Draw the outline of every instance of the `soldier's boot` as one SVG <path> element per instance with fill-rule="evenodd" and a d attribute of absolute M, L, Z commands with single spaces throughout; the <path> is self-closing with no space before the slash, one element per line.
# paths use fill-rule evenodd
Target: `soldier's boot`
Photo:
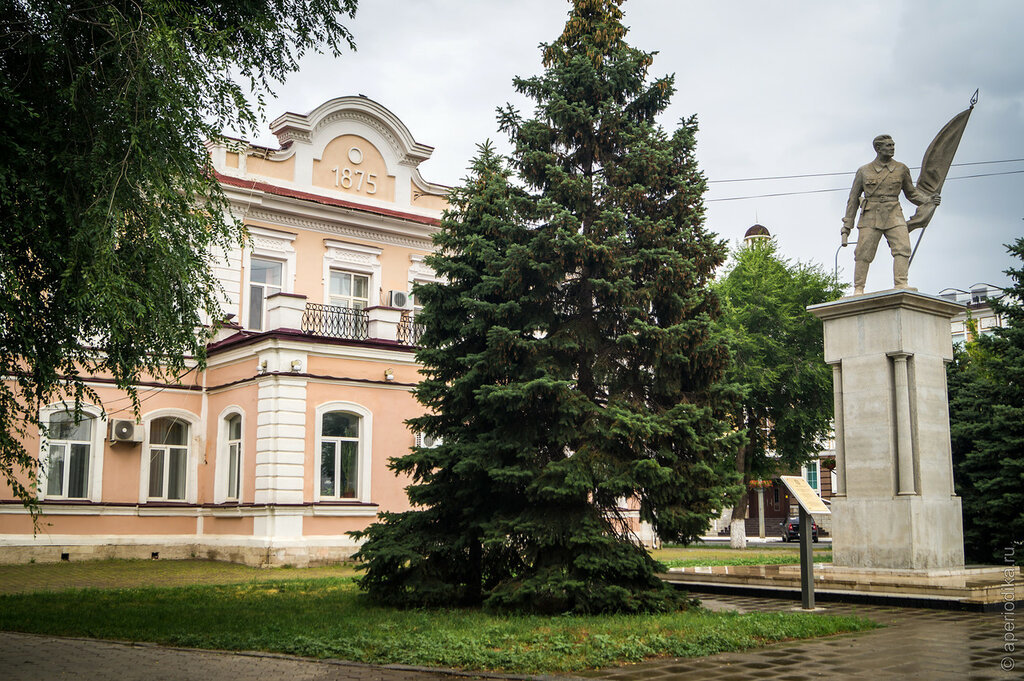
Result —
<path fill-rule="evenodd" d="M 901 289 L 905 289 L 910 288 L 908 284 L 909 256 L 894 255 L 893 268 L 894 288 Z"/>
<path fill-rule="evenodd" d="M 863 294 L 870 262 L 858 260 L 855 261 L 854 278 L 854 291 L 853 295 L 859 295 Z"/>

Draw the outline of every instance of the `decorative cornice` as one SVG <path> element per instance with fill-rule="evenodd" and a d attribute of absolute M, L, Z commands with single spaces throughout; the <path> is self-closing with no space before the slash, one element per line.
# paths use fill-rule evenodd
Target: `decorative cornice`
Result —
<path fill-rule="evenodd" d="M 413 260 L 409 267 L 409 271 L 410 275 L 417 276 L 421 278 L 437 279 L 437 276 L 433 269 L 421 261 Z"/>
<path fill-rule="evenodd" d="M 252 203 L 253 199 L 259 198 L 264 201 L 269 197 L 350 210 L 356 212 L 388 218 L 395 218 L 404 221 L 439 227 L 441 221 L 437 217 L 390 208 L 351 201 L 270 183 L 256 179 L 250 180 L 228 176 L 218 172 L 215 177 L 228 189 L 238 188 L 247 192 L 245 203 Z M 231 198 L 235 201 L 242 202 L 241 198 L 237 199 Z"/>
<path fill-rule="evenodd" d="M 372 266 L 376 266 L 380 264 L 378 256 L 371 254 L 359 252 L 354 250 L 341 247 L 328 247 L 326 257 L 329 260 L 340 263 L 347 263 Z"/>
<path fill-rule="evenodd" d="M 247 213 L 247 218 L 295 228 L 304 228 L 329 234 L 340 235 L 372 241 L 379 243 L 428 250 L 432 248 L 432 242 L 430 238 L 394 234 L 352 225 L 300 217 L 263 209 L 251 208 Z"/>
<path fill-rule="evenodd" d="M 251 234 L 252 242 L 254 247 L 272 251 L 285 252 L 291 252 L 295 250 L 288 241 L 284 239 L 275 238 L 263 235 Z"/>
<path fill-rule="evenodd" d="M 297 130 L 294 128 L 286 128 L 277 134 L 279 142 L 282 146 L 289 144 L 293 142 L 297 142 L 309 144 L 311 141 L 311 134 L 306 131 Z"/>

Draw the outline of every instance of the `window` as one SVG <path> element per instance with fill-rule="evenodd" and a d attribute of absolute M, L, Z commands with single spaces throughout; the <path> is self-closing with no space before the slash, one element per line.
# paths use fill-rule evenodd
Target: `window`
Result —
<path fill-rule="evenodd" d="M 185 501 L 187 472 L 189 427 L 188 422 L 176 417 L 157 418 L 150 422 L 149 455 L 149 476 L 148 499 Z"/>
<path fill-rule="evenodd" d="M 331 269 L 330 275 L 330 284 L 328 304 L 341 307 L 363 309 L 369 305 L 369 276 Z"/>
<path fill-rule="evenodd" d="M 59 411 L 50 415 L 46 430 L 47 452 L 44 470 L 45 478 L 45 493 L 47 497 L 74 499 L 84 499 L 89 497 L 89 475 L 95 419 L 92 415 L 82 414 L 80 420 L 76 425 L 74 411 Z"/>
<path fill-rule="evenodd" d="M 818 476 L 818 462 L 816 461 L 804 466 L 804 476 L 810 487 L 816 491 L 819 491 Z"/>
<path fill-rule="evenodd" d="M 240 414 L 233 414 L 226 419 L 227 435 L 227 483 L 226 498 L 230 500 L 238 500 L 240 495 L 241 457 L 242 421 Z"/>
<path fill-rule="evenodd" d="M 337 499 L 358 497 L 360 417 L 355 414 L 339 411 L 332 411 L 322 414 L 320 446 L 321 457 L 320 464 L 320 498 Z"/>
<path fill-rule="evenodd" d="M 283 273 L 283 262 L 261 258 L 253 257 L 250 259 L 249 292 L 249 328 L 255 330 L 263 330 L 266 305 L 266 298 L 273 294 L 282 291 Z"/>

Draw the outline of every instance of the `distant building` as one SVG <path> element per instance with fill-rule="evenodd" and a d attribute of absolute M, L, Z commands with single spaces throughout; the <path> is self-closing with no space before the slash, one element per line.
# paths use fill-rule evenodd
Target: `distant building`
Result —
<path fill-rule="evenodd" d="M 753 224 L 746 232 L 744 236 L 744 244 L 757 243 L 755 242 L 770 240 L 772 237 L 768 229 L 762 225 L 758 224 Z"/>
<path fill-rule="evenodd" d="M 1005 326 L 1004 319 L 991 308 L 991 300 L 1000 299 L 1006 294 L 1004 290 L 991 284 L 977 283 L 970 287 L 970 291 L 954 288 L 946 288 L 938 294 L 942 298 L 965 305 L 967 310 L 951 319 L 951 331 L 953 343 L 962 343 L 975 339 L 974 334 L 992 334 L 994 330 Z M 974 324 L 967 324 L 969 319 Z"/>

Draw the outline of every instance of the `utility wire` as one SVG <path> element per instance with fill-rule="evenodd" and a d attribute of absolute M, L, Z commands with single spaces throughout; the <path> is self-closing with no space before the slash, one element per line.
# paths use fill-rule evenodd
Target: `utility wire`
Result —
<path fill-rule="evenodd" d="M 745 182 L 773 180 L 796 179 L 850 175 L 854 175 L 856 171 L 844 172 L 819 173 L 777 176 L 708 180 L 707 184 L 713 184 Z M 996 164 L 1018 162 L 1024 161 L 1024 158 L 1011 159 L 974 162 L 954 163 L 951 167 Z M 921 166 L 915 166 L 910 169 L 917 170 Z"/>
<path fill-rule="evenodd" d="M 837 188 L 783 192 L 731 197 L 705 199 L 706 203 L 714 202 L 731 201 L 750 199 L 824 193 L 843 191 L 850 191 L 846 186 Z M 1012 171 L 1007 171 L 991 173 L 985 173 L 947 178 L 947 181 L 963 179 L 1019 174 L 1024 173 L 1024 170 L 1016 170 Z"/>

